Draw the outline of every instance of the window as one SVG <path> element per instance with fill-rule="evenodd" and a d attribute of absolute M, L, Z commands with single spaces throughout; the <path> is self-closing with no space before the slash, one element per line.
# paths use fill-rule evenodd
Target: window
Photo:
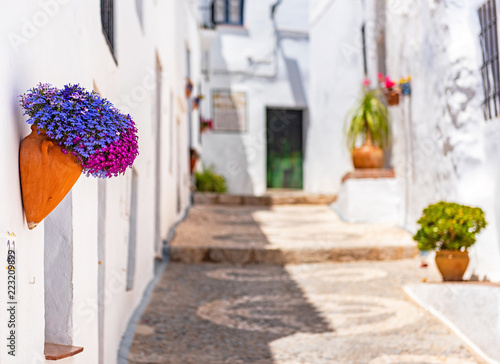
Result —
<path fill-rule="evenodd" d="M 114 57 L 114 16 L 114 12 L 113 8 L 114 0 L 101 0 L 101 21 L 103 32 Z"/>
<path fill-rule="evenodd" d="M 483 62 L 481 68 L 481 72 L 483 81 L 484 99 L 483 105 L 484 115 L 486 120 L 491 119 L 498 116 L 500 112 L 500 93 L 499 62 L 497 31 L 496 0 L 488 0 L 484 5 L 479 8 L 478 12 L 481 28 L 480 37 L 479 35 L 482 52 Z"/>
<path fill-rule="evenodd" d="M 243 14 L 244 0 L 214 0 L 212 4 L 212 20 L 214 24 L 222 24 L 239 25 L 243 25 Z"/>

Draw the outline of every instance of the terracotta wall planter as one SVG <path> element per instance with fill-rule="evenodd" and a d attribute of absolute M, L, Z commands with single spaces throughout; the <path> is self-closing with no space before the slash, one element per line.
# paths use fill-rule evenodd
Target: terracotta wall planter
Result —
<path fill-rule="evenodd" d="M 384 164 L 384 153 L 383 149 L 377 146 L 370 144 L 365 144 L 359 148 L 353 149 L 352 154 L 353 164 L 355 168 L 383 168 Z"/>
<path fill-rule="evenodd" d="M 23 203 L 27 222 L 29 229 L 33 229 L 40 222 L 57 206 L 71 189 L 81 175 L 82 169 L 76 158 L 70 154 L 64 154 L 59 146 L 46 136 L 44 130 L 38 135 L 36 126 L 31 126 L 32 132 L 22 140 L 20 150 L 20 169 Z"/>
<path fill-rule="evenodd" d="M 193 174 L 198 158 L 192 157 L 190 157 L 190 173 Z"/>
<path fill-rule="evenodd" d="M 436 255 L 435 260 L 438 268 L 443 277 L 443 281 L 461 281 L 469 263 L 469 256 L 467 251 L 442 250 L 440 251 L 436 251 Z"/>
<path fill-rule="evenodd" d="M 395 90 L 390 90 L 385 93 L 387 104 L 390 106 L 394 106 L 399 104 L 399 100 L 400 96 L 399 92 Z"/>

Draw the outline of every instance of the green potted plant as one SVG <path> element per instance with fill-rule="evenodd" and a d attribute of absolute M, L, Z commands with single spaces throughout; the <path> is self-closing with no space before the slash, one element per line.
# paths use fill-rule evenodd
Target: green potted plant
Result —
<path fill-rule="evenodd" d="M 195 172 L 195 179 L 196 189 L 200 192 L 208 192 L 225 193 L 227 190 L 227 186 L 224 177 L 214 172 L 213 168 L 209 168 L 204 170 L 201 172 Z"/>
<path fill-rule="evenodd" d="M 455 203 L 441 201 L 435 204 L 431 204 L 423 210 L 423 214 L 417 222 L 421 226 L 413 238 L 418 244 L 418 249 L 422 251 L 436 250 L 436 256 L 435 260 L 438 268 L 442 275 L 444 281 L 461 281 L 469 262 L 469 258 L 467 249 L 476 242 L 476 236 L 487 224 L 485 219 L 483 209 L 476 207 L 472 207 Z"/>
<path fill-rule="evenodd" d="M 376 89 L 369 89 L 369 80 L 364 80 L 363 95 L 348 116 L 348 121 L 346 124 L 345 131 L 348 148 L 351 150 L 353 162 L 355 168 L 382 168 L 384 165 L 384 149 L 390 146 L 390 123 L 387 108 L 380 98 L 380 90 Z M 359 147 L 355 147 L 361 139 L 362 145 Z"/>

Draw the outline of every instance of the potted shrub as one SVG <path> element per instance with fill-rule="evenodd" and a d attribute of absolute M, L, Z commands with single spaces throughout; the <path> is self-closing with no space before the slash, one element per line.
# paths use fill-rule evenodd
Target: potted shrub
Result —
<path fill-rule="evenodd" d="M 351 112 L 346 127 L 346 136 L 348 147 L 352 152 L 353 163 L 355 168 L 382 168 L 384 165 L 384 152 L 383 148 L 387 148 L 390 144 L 390 123 L 387 108 L 380 99 L 380 91 L 376 89 L 369 89 L 369 81 L 365 79 L 362 97 Z M 357 142 L 361 139 L 362 143 L 361 147 L 356 148 Z"/>
<path fill-rule="evenodd" d="M 32 125 L 32 133 L 22 140 L 20 150 L 20 172 L 23 202 L 28 226 L 31 230 L 52 211 L 65 196 L 76 182 L 82 172 L 89 176 L 106 178 L 123 174 L 127 168 L 131 167 L 138 153 L 138 141 L 136 125 L 130 116 L 120 113 L 111 103 L 94 92 L 89 92 L 78 85 L 66 85 L 61 90 L 49 84 L 40 84 L 19 97 L 25 115 L 29 116 L 27 122 Z"/>
<path fill-rule="evenodd" d="M 205 169 L 201 172 L 195 172 L 195 179 L 196 187 L 197 191 L 202 192 L 208 192 L 225 193 L 227 190 L 227 186 L 224 177 L 214 172 L 213 168 Z"/>
<path fill-rule="evenodd" d="M 423 214 L 417 222 L 420 224 L 420 228 L 413 238 L 418 244 L 419 250 L 424 251 L 436 250 L 436 256 L 435 260 L 438 268 L 442 275 L 444 281 L 461 281 L 469 263 L 469 258 L 467 249 L 475 243 L 477 234 L 487 225 L 482 208 L 466 206 L 455 203 L 441 201 L 435 204 L 430 205 L 423 210 Z"/>

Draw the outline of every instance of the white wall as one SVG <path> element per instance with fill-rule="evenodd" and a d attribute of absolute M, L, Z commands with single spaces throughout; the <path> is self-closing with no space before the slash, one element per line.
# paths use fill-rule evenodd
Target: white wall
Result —
<path fill-rule="evenodd" d="M 361 36 L 362 17 L 363 13 L 360 1 L 340 0 L 334 2 L 326 0 L 316 0 L 311 3 L 310 30 L 311 94 L 310 103 L 310 125 L 306 155 L 307 160 L 305 173 L 306 179 L 306 190 L 317 193 L 338 193 L 341 183 L 342 176 L 352 168 L 351 157 L 346 145 L 343 131 L 347 113 L 351 110 L 357 100 L 361 95 L 363 75 L 363 62 Z"/>
<path fill-rule="evenodd" d="M 13 362 L 4 350 L 0 351 L 0 362 L 42 363 L 44 336 L 44 223 L 31 231 L 27 229 L 23 214 L 18 169 L 18 150 L 20 140 L 30 132 L 16 97 L 39 82 L 48 82 L 60 87 L 68 83 L 79 83 L 89 90 L 95 87 L 101 94 L 133 117 L 139 129 L 139 156 L 134 165 L 138 175 L 138 207 L 136 265 L 134 290 L 125 291 L 129 230 L 131 173 L 106 181 L 106 226 L 104 260 L 98 262 L 97 215 L 97 179 L 82 176 L 72 190 L 73 244 L 73 345 L 86 347 L 84 352 L 64 362 L 71 363 L 99 363 L 99 345 L 104 348 L 104 363 L 116 363 L 118 346 L 131 314 L 142 297 L 143 291 L 153 274 L 153 264 L 159 245 L 155 241 L 155 201 L 160 200 L 160 240 L 165 239 L 169 229 L 182 215 L 189 204 L 188 147 L 187 107 L 184 92 L 186 64 L 182 50 L 189 45 L 192 59 L 192 79 L 199 83 L 199 43 L 197 27 L 197 12 L 192 1 L 143 1 L 143 27 L 140 23 L 135 0 L 115 2 L 116 65 L 101 30 L 99 1 L 48 0 L 39 2 L 21 1 L 4 4 L 0 15 L 2 33 L 8 36 L 0 38 L 0 105 L 3 129 L 0 138 L 2 146 L 0 164 L 5 172 L 0 175 L 0 236 L 9 231 L 17 233 L 18 269 L 19 332 L 17 340 L 20 355 Z M 156 92 L 155 71 L 157 58 L 162 66 L 160 197 L 155 195 L 156 151 Z M 98 264 L 104 265 L 104 333 L 100 335 L 104 341 L 99 343 L 98 316 Z M 0 315 L 0 335 L 7 338 L 5 315 Z M 6 278 L 2 272 L 1 285 L 6 293 Z"/>
<path fill-rule="evenodd" d="M 277 49 L 276 36 L 270 15 L 271 7 L 277 1 L 271 0 L 245 1 L 244 18 L 244 27 L 240 28 L 221 25 L 217 27 L 218 36 L 211 50 L 209 79 L 204 81 L 203 94 L 207 97 L 202 103 L 201 113 L 206 119 L 212 116 L 210 92 L 214 89 L 228 89 L 245 92 L 247 99 L 247 130 L 241 133 L 207 132 L 202 135 L 202 162 L 206 167 L 214 166 L 216 171 L 226 176 L 230 193 L 262 195 L 266 189 L 266 107 L 274 107 L 307 108 L 309 67 L 307 31 L 308 17 L 308 2 L 304 0 L 285 1 L 277 7 L 275 21 L 282 37 Z M 300 82 L 293 82 L 285 59 L 297 61 L 300 72 Z M 253 64 L 249 63 L 248 58 L 253 59 Z M 301 39 L 292 39 L 290 35 Z M 305 91 L 301 95 L 300 87 Z"/>
<path fill-rule="evenodd" d="M 486 211 L 486 217 L 489 224 L 486 230 L 478 236 L 478 242 L 471 250 L 471 264 L 468 272 L 500 280 L 500 260 L 498 226 L 498 215 L 500 203 L 498 170 L 499 152 L 495 142 L 499 129 L 497 120 L 485 122 L 480 104 L 484 98 L 480 73 L 481 55 L 479 40 L 480 29 L 477 9 L 484 1 L 462 2 L 398 2 L 387 8 L 387 29 L 388 71 L 395 79 L 411 74 L 413 93 L 411 98 L 391 111 L 401 125 L 395 139 L 400 141 L 395 147 L 395 154 L 399 154 L 395 161 L 397 174 L 409 180 L 407 192 L 409 204 L 405 223 L 412 230 L 416 230 L 415 222 L 426 205 L 442 200 L 450 200 L 481 207 Z M 408 153 L 406 158 L 400 158 L 403 153 Z M 405 152 L 404 141 L 408 141 Z"/>
<path fill-rule="evenodd" d="M 341 176 L 352 167 L 342 134 L 346 114 L 359 95 L 363 74 L 361 34 L 361 24 L 366 21 L 368 74 L 374 85 L 377 81 L 377 48 L 375 39 L 377 27 L 386 22 L 387 73 L 395 80 L 412 75 L 412 97 L 403 97 L 399 106 L 390 107 L 394 136 L 392 163 L 401 182 L 401 198 L 405 203 L 405 209 L 400 222 L 411 231 L 417 230 L 416 222 L 425 206 L 440 200 L 449 200 L 481 207 L 485 210 L 489 226 L 478 237 L 478 243 L 471 250 L 471 263 L 468 273 L 500 280 L 499 226 L 500 221 L 499 170 L 500 151 L 496 143 L 500 130 L 498 120 L 485 122 L 481 107 L 483 96 L 480 68 L 482 62 L 479 41 L 479 23 L 477 9 L 484 1 L 417 2 L 387 1 L 385 14 L 376 14 L 376 1 L 314 0 L 311 4 L 310 28 L 311 82 L 310 113 L 309 146 L 307 157 L 315 160 L 318 164 L 306 164 L 306 189 L 317 192 L 338 192 Z M 332 168 L 326 168 L 322 153 L 330 156 Z"/>

